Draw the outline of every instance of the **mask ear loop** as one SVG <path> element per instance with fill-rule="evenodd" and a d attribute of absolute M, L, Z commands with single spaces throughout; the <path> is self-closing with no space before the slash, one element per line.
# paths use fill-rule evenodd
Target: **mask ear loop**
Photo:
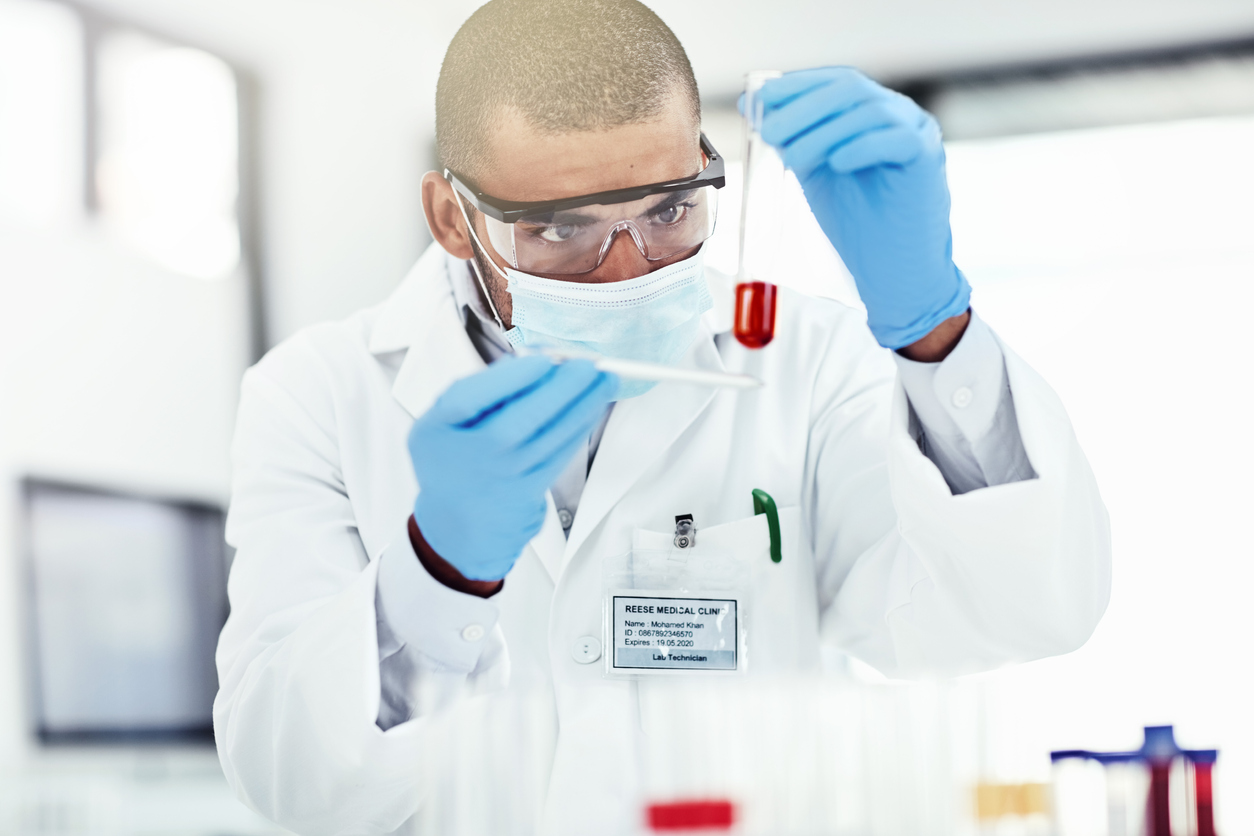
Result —
<path fill-rule="evenodd" d="M 471 257 L 470 263 L 479 285 L 496 322 L 503 332 L 507 331 L 499 314 L 479 268 L 477 258 Z M 458 204 L 466 224 L 470 236 L 484 257 L 501 276 L 508 281 L 508 277 L 487 256 L 486 251 L 476 235 L 460 195 L 455 195 Z"/>

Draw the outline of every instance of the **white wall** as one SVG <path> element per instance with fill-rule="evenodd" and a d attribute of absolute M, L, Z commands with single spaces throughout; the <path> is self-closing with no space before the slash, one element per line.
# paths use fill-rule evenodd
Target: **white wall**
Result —
<path fill-rule="evenodd" d="M 230 467 L 225 455 L 232 428 L 239 377 L 248 359 L 243 278 L 199 280 L 162 270 L 128 252 L 105 235 L 86 226 L 71 233 L 0 229 L 0 390 L 5 394 L 0 453 L 7 468 L 165 490 L 219 502 L 226 498 Z"/>

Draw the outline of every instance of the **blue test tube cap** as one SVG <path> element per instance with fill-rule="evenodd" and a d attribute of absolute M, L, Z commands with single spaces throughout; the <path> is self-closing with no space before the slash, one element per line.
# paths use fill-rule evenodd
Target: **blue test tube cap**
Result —
<path fill-rule="evenodd" d="M 1173 726 L 1169 725 L 1162 726 L 1146 726 L 1144 730 L 1145 734 L 1145 741 L 1141 750 L 1141 754 L 1146 760 L 1159 762 L 1168 761 L 1182 753 L 1182 749 L 1178 745 L 1174 739 Z"/>
<path fill-rule="evenodd" d="M 1094 753 L 1087 750 L 1059 750 L 1050 752 L 1051 763 L 1055 763 L 1062 760 L 1075 759 L 1089 759 L 1094 757 Z"/>
<path fill-rule="evenodd" d="M 1104 767 L 1112 765 L 1136 762 L 1143 760 L 1141 752 L 1132 752 L 1094 753 L 1092 757 Z"/>

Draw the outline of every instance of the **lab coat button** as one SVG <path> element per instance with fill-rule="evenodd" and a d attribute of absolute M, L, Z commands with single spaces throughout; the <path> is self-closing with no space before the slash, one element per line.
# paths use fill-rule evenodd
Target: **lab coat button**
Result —
<path fill-rule="evenodd" d="M 970 405 L 973 399 L 973 391 L 969 388 L 964 386 L 954 390 L 951 399 L 952 404 L 957 408 L 962 409 Z"/>
<path fill-rule="evenodd" d="M 597 638 L 590 636 L 584 636 L 575 640 L 571 649 L 573 659 L 579 664 L 589 664 L 599 659 L 601 655 L 601 643 Z"/>
<path fill-rule="evenodd" d="M 573 514 L 568 510 L 564 508 L 558 510 L 558 516 L 561 527 L 565 530 L 569 530 L 573 522 Z"/>
<path fill-rule="evenodd" d="M 483 626 L 479 624 L 468 624 L 461 632 L 461 636 L 465 641 L 472 642 L 480 641 L 486 633 Z"/>

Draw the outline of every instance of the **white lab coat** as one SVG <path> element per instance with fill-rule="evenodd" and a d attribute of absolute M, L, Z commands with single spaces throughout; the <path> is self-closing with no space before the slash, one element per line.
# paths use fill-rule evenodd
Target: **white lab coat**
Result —
<path fill-rule="evenodd" d="M 818 665 L 820 642 L 829 642 L 892 676 L 965 672 L 1067 652 L 1085 643 L 1105 609 L 1109 592 L 1109 528 L 1095 481 L 1057 396 L 1032 369 L 1002 346 L 1022 440 L 1038 478 L 954 495 L 909 432 L 909 407 L 889 354 L 873 343 L 860 314 L 837 303 L 782 292 L 775 340 L 765 351 L 747 351 L 729 336 L 729 284 L 711 273 L 716 305 L 682 365 L 750 373 L 767 382 L 760 391 L 740 392 L 664 384 L 613 409 L 567 540 L 551 501 L 544 528 L 524 552 L 501 593 L 487 602 L 460 595 L 429 580 L 415 591 L 414 611 L 460 612 L 485 629 L 483 638 L 456 619 L 421 627 L 423 649 L 469 692 L 547 685 L 553 689 L 560 726 L 545 826 L 552 833 L 614 833 L 631 823 L 630 729 L 639 726 L 636 683 L 604 679 L 601 664 L 580 664 L 571 653 L 577 638 L 601 635 L 602 560 L 630 548 L 635 530 L 673 531 L 675 514 L 692 513 L 700 531 L 723 525 L 748 547 L 766 550 L 766 518 L 753 516 L 751 489 L 769 491 L 782 513 L 785 555 L 781 564 L 762 561 L 753 580 L 757 618 L 750 645 L 751 673 L 805 671 Z M 388 302 L 338 323 L 309 328 L 273 351 L 245 377 L 235 443 L 235 481 L 228 536 L 238 550 L 230 577 L 231 615 L 217 651 L 221 688 L 214 707 L 215 735 L 226 775 L 241 797 L 261 813 L 299 833 L 374 833 L 394 830 L 415 812 L 426 789 L 416 766 L 432 733 L 424 715 L 384 731 L 378 727 L 380 680 L 375 588 L 380 561 L 414 562 L 405 527 L 418 488 L 405 447 L 410 425 L 451 382 L 483 367 L 453 303 L 447 256 L 434 245 Z"/>

